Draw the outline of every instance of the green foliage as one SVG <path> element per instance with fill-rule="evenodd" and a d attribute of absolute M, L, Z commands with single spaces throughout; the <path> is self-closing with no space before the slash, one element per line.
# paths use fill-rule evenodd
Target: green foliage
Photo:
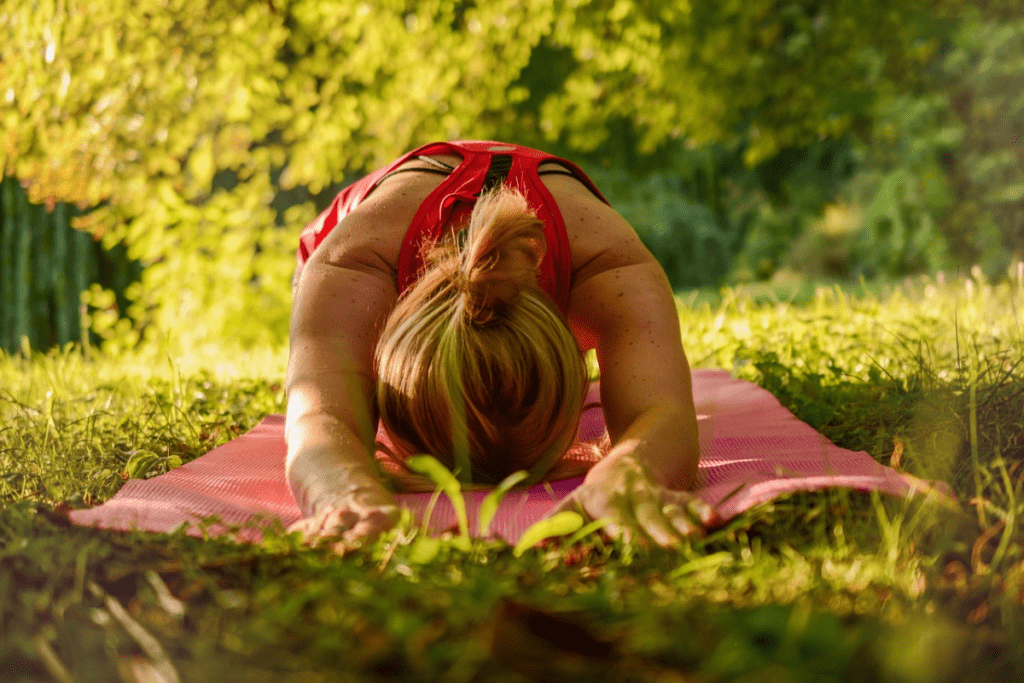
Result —
<path fill-rule="evenodd" d="M 930 272 L 949 267 L 953 262 L 947 237 L 941 229 L 941 219 L 955 199 L 944 167 L 945 159 L 956 150 L 962 136 L 962 128 L 949 119 L 949 95 L 934 91 L 921 93 L 882 94 L 877 98 L 874 124 L 870 136 L 856 146 L 861 168 L 845 189 L 845 200 L 851 214 L 848 227 L 843 231 L 844 246 L 853 275 L 871 277 Z"/>
<path fill-rule="evenodd" d="M 691 149 L 679 143 L 665 144 L 649 157 L 630 160 L 623 150 L 609 149 L 595 155 L 583 166 L 612 205 L 633 225 L 644 242 L 664 268 L 674 288 L 706 286 L 728 281 L 765 279 L 788 261 L 787 254 L 806 221 L 819 215 L 824 207 L 840 194 L 852 168 L 848 143 L 828 141 L 786 151 L 751 169 L 744 167 L 741 151 L 714 144 Z M 638 143 L 632 128 L 621 130 L 620 143 L 628 148 Z M 602 156 L 606 153 L 623 163 L 614 163 Z M 814 275 L 835 274 L 811 271 Z"/>
<path fill-rule="evenodd" d="M 133 257 L 158 267 L 147 270 L 142 287 L 134 289 L 135 316 L 142 324 L 196 318 L 196 312 L 219 297 L 241 297 L 253 288 L 254 313 L 265 309 L 258 288 L 249 287 L 254 245 L 273 246 L 259 232 L 274 215 L 266 211 L 268 150 L 255 147 L 288 112 L 279 107 L 276 79 L 285 72 L 271 66 L 282 39 L 280 25 L 258 6 L 239 16 L 232 7 L 198 2 L 142 3 L 40 4 L 32 9 L 17 1 L 2 8 L 0 24 L 12 40 L 4 42 L 1 87 L 6 93 L 2 166 L 28 184 L 34 201 L 59 199 L 99 207 L 78 225 L 103 236 L 106 244 L 127 239 Z M 217 171 L 230 172 L 243 188 L 228 198 L 212 187 Z M 221 321 L 240 305 L 221 304 Z M 175 307 L 158 316 L 159 304 L 173 302 Z M 173 289 L 160 289 L 173 276 Z"/>
<path fill-rule="evenodd" d="M 728 271 L 741 236 L 741 228 L 730 221 L 731 216 L 715 213 L 704 199 L 696 195 L 695 188 L 679 175 L 655 172 L 641 178 L 623 169 L 596 169 L 588 173 L 612 205 L 637 231 L 644 243 L 661 264 L 674 287 L 692 287 L 721 282 Z M 714 187 L 710 200 L 721 200 L 723 192 Z"/>
<path fill-rule="evenodd" d="M 885 40 L 857 53 L 873 84 L 870 96 L 861 97 L 850 127 L 816 142 L 805 136 L 795 145 L 778 147 L 749 168 L 751 147 L 725 135 L 690 152 L 678 143 L 643 148 L 641 133 L 628 128 L 595 148 L 594 157 L 612 170 L 594 172 L 611 189 L 612 202 L 631 220 L 678 287 L 766 279 L 795 270 L 805 276 L 843 279 L 895 277 L 980 264 L 988 275 L 1000 274 L 1021 250 L 1020 178 L 1018 92 L 1021 34 L 1019 8 L 1003 7 L 975 12 L 977 3 L 948 4 L 937 17 L 928 20 L 905 13 L 902 39 L 908 40 L 903 61 L 885 59 Z M 694 172 L 716 179 L 713 184 L 694 182 Z"/>
<path fill-rule="evenodd" d="M 699 145 L 714 142 L 743 143 L 745 162 L 752 165 L 820 137 L 839 137 L 867 110 L 871 91 L 888 75 L 876 64 L 903 64 L 916 58 L 907 49 L 905 33 L 913 34 L 922 4 L 911 1 L 898 4 L 835 1 L 786 3 L 769 0 L 750 2 L 687 3 L 610 0 L 578 4 L 574 18 L 560 17 L 551 38 L 554 45 L 570 48 L 577 63 L 559 92 L 542 104 L 542 125 L 551 140 L 565 134 L 571 147 L 589 151 L 603 142 L 608 130 L 605 122 L 621 118 L 636 122 L 643 131 L 640 149 L 646 152 L 668 139 L 684 136 Z"/>
<path fill-rule="evenodd" d="M 839 136 L 869 113 L 872 90 L 920 64 L 924 54 L 916 46 L 919 2 L 780 3 L 776 0 L 687 4 L 625 0 L 461 3 L 391 1 L 372 3 L 283 0 L 239 6 L 223 0 L 157 0 L 72 3 L 3 1 L 0 5 L 0 29 L 8 38 L 0 48 L 0 168 L 27 185 L 33 202 L 65 201 L 96 208 L 75 225 L 102 237 L 107 247 L 124 240 L 130 256 L 146 265 L 140 286 L 130 288 L 128 312 L 142 338 L 191 344 L 227 336 L 246 346 L 283 342 L 286 337 L 295 234 L 340 183 L 430 138 L 501 138 L 565 149 L 571 156 L 616 144 L 623 123 L 636 130 L 635 158 L 677 140 L 692 146 L 718 142 L 749 166 L 774 158 L 780 151 Z M 688 247 L 707 268 L 678 275 L 678 283 L 719 281 L 746 228 L 724 216 L 720 206 L 671 199 L 690 182 L 668 171 L 642 181 L 636 205 L 657 205 L 658 220 L 644 228 L 651 242 L 665 252 L 668 228 L 695 231 Z M 134 337 L 119 329 L 107 342 L 130 346 Z"/>
<path fill-rule="evenodd" d="M 130 313 L 150 337 L 177 329 L 181 340 L 231 336 L 243 344 L 283 342 L 286 332 L 295 230 L 315 214 L 310 203 L 278 215 L 271 207 L 276 190 L 302 185 L 315 193 L 350 174 L 389 159 L 417 142 L 433 138 L 486 136 L 507 123 L 517 93 L 508 89 L 551 19 L 551 11 L 502 1 L 471 9 L 449 3 L 366 3 L 280 2 L 251 5 L 240 13 L 233 2 L 183 0 L 169 4 L 155 1 L 67 5 L 46 2 L 31 11 L 18 1 L 2 5 L 0 29 L 12 37 L 0 51 L 0 92 L 5 93 L 0 166 L 29 185 L 33 200 L 52 198 L 99 206 L 81 226 L 129 244 L 132 256 L 148 265 L 141 286 L 132 290 L 135 305 Z M 275 226 L 284 219 L 290 224 L 288 234 Z M 195 329 L 180 329 L 180 321 L 194 321 Z M 421 56 L 429 52 L 439 57 L 426 63 Z"/>
<path fill-rule="evenodd" d="M 803 236 L 794 246 L 792 265 L 813 273 L 822 271 L 813 262 L 833 261 L 847 265 L 840 276 L 891 277 L 957 267 L 965 271 L 977 263 L 990 276 L 1001 274 L 1024 250 L 1020 231 L 1024 182 L 1020 152 L 1020 91 L 1024 76 L 1020 62 L 1024 51 L 1024 29 L 1019 6 L 972 2 L 950 3 L 943 8 L 946 18 L 925 29 L 921 57 L 925 67 L 896 87 L 880 87 L 873 97 L 869 126 L 853 138 L 857 171 L 839 194 L 835 213 L 847 214 L 836 231 L 836 222 L 807 220 Z"/>
<path fill-rule="evenodd" d="M 957 202 L 951 206 L 943 228 L 954 252 L 961 256 L 961 263 L 980 264 L 989 275 L 1003 271 L 1010 262 L 1024 253 L 1024 157 L 1022 151 L 1024 100 L 1020 95 L 1024 86 L 1024 17 L 1019 6 L 1014 6 L 1009 16 L 996 19 L 977 17 L 963 23 L 942 65 L 948 78 L 953 122 L 960 126 L 963 138 L 946 163 Z"/>
<path fill-rule="evenodd" d="M 860 274 L 867 277 L 902 275 L 925 272 L 934 272 L 950 265 L 948 247 L 945 239 L 939 232 L 926 198 L 922 196 L 920 179 L 907 170 L 899 169 L 881 177 L 870 202 L 862 210 L 862 225 L 854 239 L 851 251 L 852 260 Z"/>
<path fill-rule="evenodd" d="M 580 159 L 664 265 L 676 287 L 767 279 L 788 269 L 826 277 L 889 276 L 981 263 L 988 274 L 1004 271 L 1010 254 L 1021 250 L 1017 113 L 1022 24 L 1009 5 L 947 2 L 935 17 L 922 2 L 679 3 L 596 0 L 592 2 L 364 3 L 281 0 L 239 8 L 222 0 L 188 0 L 26 5 L 12 0 L 0 4 L 0 26 L 11 39 L 0 48 L 0 167 L 27 186 L 31 200 L 63 208 L 65 201 L 94 209 L 73 219 L 76 227 L 128 248 L 125 260 L 146 266 L 139 285 L 85 294 L 92 333 L 112 348 L 143 340 L 191 345 L 227 337 L 242 347 L 285 343 L 296 233 L 346 180 L 430 138 L 510 138 Z M 18 228 L 4 244 L 9 258 L 27 245 Z"/>
<path fill-rule="evenodd" d="M 817 141 L 802 148 L 791 148 L 760 164 L 746 177 L 730 176 L 733 185 L 729 204 L 735 220 L 747 225 L 742 245 L 732 262 L 731 280 L 743 282 L 766 279 L 782 269 L 794 269 L 807 278 L 841 278 L 851 276 L 848 254 L 836 249 L 841 238 L 829 223 L 829 217 L 841 206 L 838 202 L 856 169 L 850 139 Z"/>

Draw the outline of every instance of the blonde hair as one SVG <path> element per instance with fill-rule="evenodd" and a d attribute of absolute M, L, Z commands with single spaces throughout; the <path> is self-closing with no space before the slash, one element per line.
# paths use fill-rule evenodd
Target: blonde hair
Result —
<path fill-rule="evenodd" d="M 546 249 L 543 227 L 519 191 L 502 186 L 478 199 L 465 232 L 428 248 L 425 271 L 400 300 L 382 331 L 375 353 L 377 379 L 376 398 L 382 424 L 396 449 L 394 455 L 400 460 L 417 453 L 429 453 L 454 470 L 463 482 L 493 484 L 520 468 L 530 472 L 527 484 L 535 482 L 549 471 L 574 442 L 589 382 L 583 356 L 561 313 L 537 284 L 537 274 Z"/>

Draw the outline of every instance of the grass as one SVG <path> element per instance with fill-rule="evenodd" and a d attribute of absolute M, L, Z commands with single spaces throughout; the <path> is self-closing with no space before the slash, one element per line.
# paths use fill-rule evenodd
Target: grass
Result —
<path fill-rule="evenodd" d="M 571 548 L 554 541 L 518 557 L 502 542 L 445 543 L 431 560 L 418 553 L 415 531 L 404 527 L 343 558 L 278 533 L 258 547 L 172 535 L 110 533 L 67 526 L 61 507 L 94 504 L 111 496 L 128 476 L 156 476 L 223 443 L 283 406 L 284 353 L 211 350 L 172 356 L 152 351 L 118 358 L 69 351 L 0 360 L 0 681 L 317 681 L 406 679 L 468 681 L 900 681 L 1019 680 L 1024 669 L 1024 534 L 1021 529 L 1024 446 L 1024 339 L 1018 323 L 1024 285 L 1015 271 L 1004 283 L 909 281 L 882 295 L 828 288 L 793 301 L 723 289 L 714 302 L 683 298 L 680 317 L 691 362 L 697 367 L 724 367 L 771 390 L 790 409 L 841 446 L 857 449 L 923 478 L 949 481 L 960 500 L 956 510 L 843 491 L 795 495 L 749 511 L 725 527 L 672 551 L 587 540 Z"/>

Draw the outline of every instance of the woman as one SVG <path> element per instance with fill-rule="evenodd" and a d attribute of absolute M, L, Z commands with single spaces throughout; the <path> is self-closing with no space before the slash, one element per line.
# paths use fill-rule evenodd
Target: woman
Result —
<path fill-rule="evenodd" d="M 681 345 L 679 321 L 672 293 L 661 267 L 577 166 L 541 152 L 495 141 L 427 144 L 345 189 L 301 238 L 292 317 L 286 433 L 288 481 L 305 518 L 292 527 L 311 538 L 340 536 L 344 543 L 378 534 L 397 521 L 395 498 L 380 479 L 373 457 L 378 418 L 390 437 L 399 458 L 426 451 L 457 469 L 461 480 L 495 482 L 510 471 L 527 469 L 533 482 L 546 475 L 573 441 L 587 385 L 581 350 L 595 348 L 601 371 L 601 401 L 612 447 L 559 509 L 579 509 L 591 518 L 611 517 L 607 533 L 669 545 L 711 521 L 714 512 L 685 490 L 693 485 L 699 453 L 689 368 Z"/>

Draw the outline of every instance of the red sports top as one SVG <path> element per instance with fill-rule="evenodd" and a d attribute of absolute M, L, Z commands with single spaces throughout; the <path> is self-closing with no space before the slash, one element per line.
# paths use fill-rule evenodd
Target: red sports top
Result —
<path fill-rule="evenodd" d="M 539 271 L 539 284 L 552 298 L 564 315 L 567 311 L 571 276 L 569 245 L 564 220 L 552 196 L 538 175 L 538 167 L 544 162 L 558 162 L 602 201 L 607 201 L 581 169 L 569 161 L 529 148 L 494 141 L 458 141 L 431 143 L 406 154 L 388 166 L 372 173 L 343 189 L 328 208 L 301 233 L 296 278 L 313 251 L 339 221 L 363 201 L 389 173 L 416 156 L 457 155 L 463 159 L 440 184 L 421 203 L 404 238 L 398 260 L 397 285 L 400 296 L 415 280 L 423 269 L 423 247 L 440 239 L 446 227 L 466 217 L 482 190 L 502 182 L 519 189 L 544 225 L 547 248 Z"/>

